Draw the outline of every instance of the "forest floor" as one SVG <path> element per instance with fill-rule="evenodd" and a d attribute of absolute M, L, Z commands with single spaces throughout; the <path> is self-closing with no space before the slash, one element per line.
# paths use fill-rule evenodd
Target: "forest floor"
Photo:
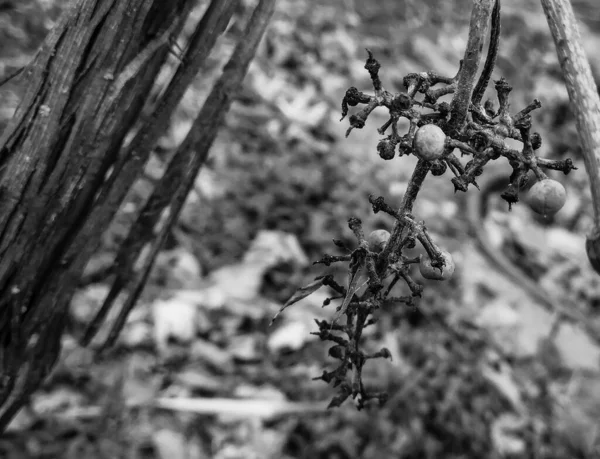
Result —
<path fill-rule="evenodd" d="M 335 306 L 322 307 L 329 293 L 318 291 L 271 320 L 296 290 L 326 272 L 341 275 L 339 270 L 311 265 L 325 253 L 336 253 L 332 238 L 354 245 L 347 221 L 352 215 L 363 219 L 365 231 L 392 226 L 390 219 L 372 213 L 368 195 L 383 195 L 390 204 L 399 204 L 416 160 L 406 156 L 384 163 L 376 148 L 386 113 L 373 113 L 365 127 L 346 136 L 347 120 L 340 122 L 342 96 L 351 85 L 370 93 L 372 86 L 364 65 L 368 47 L 379 61 L 384 87 L 393 93 L 403 91 L 403 75 L 429 70 L 454 77 L 468 37 L 469 1 L 280 0 L 270 27 L 179 221 L 114 350 L 101 354 L 77 344 L 78 332 L 94 315 L 108 291 L 110 279 L 96 279 L 79 290 L 71 305 L 71 321 L 57 368 L 0 440 L 0 456 L 10 458 L 373 458 L 600 458 L 600 350 L 578 327 L 563 325 L 550 337 L 553 317 L 492 267 L 477 250 L 464 221 L 465 196 L 454 194 L 449 173 L 427 179 L 413 212 L 438 243 L 452 253 L 458 269 L 449 283 L 437 283 L 414 276 L 426 289 L 417 309 L 398 306 L 378 311 L 379 322 L 365 338 L 366 349 L 388 348 L 392 360 L 371 360 L 364 370 L 365 383 L 373 390 L 388 392 L 388 403 L 358 411 L 352 402 L 326 410 L 336 390 L 314 379 L 333 364 L 326 345 L 317 338 L 314 320 L 332 317 Z M 591 324 L 600 325 L 600 278 L 588 265 L 583 246 L 591 221 L 591 200 L 576 131 L 553 45 L 539 1 L 503 0 L 501 51 L 494 79 L 504 76 L 513 87 L 511 105 L 516 112 L 536 97 L 543 105 L 534 115 L 534 128 L 544 140 L 540 156 L 556 159 L 571 157 L 579 169 L 561 180 L 569 192 L 568 204 L 552 221 L 537 220 L 523 203 L 509 213 L 504 206 L 495 206 L 484 226 L 494 243 L 553 296 L 587 314 Z M 0 13 L 0 72 L 26 64 L 60 12 L 60 2 L 30 0 Z M 161 174 L 170 151 L 183 139 L 235 41 L 226 35 L 195 85 L 190 89 L 146 170 L 149 176 Z M 95 272 L 110 263 L 127 227 L 151 189 L 148 181 L 139 181 L 88 268 Z M 573 1 L 582 20 L 582 33 L 595 74 L 600 76 L 600 8 L 592 1 Z M 0 89 L 0 128 L 9 119 L 19 100 L 19 82 L 15 81 Z M 490 166 L 483 174 L 510 170 L 507 163 Z M 100 343 L 109 328 L 96 337 Z"/>

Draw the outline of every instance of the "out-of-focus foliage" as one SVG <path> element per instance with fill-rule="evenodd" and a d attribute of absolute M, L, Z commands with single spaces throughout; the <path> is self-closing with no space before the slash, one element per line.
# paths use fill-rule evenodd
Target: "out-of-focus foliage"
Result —
<path fill-rule="evenodd" d="M 390 399 L 383 409 L 358 413 L 351 407 L 325 412 L 331 392 L 313 380 L 327 364 L 327 352 L 310 332 L 317 330 L 312 319 L 332 316 L 333 308 L 321 308 L 327 293 L 317 292 L 285 310 L 270 328 L 268 322 L 298 287 L 309 284 L 317 273 L 306 264 L 326 251 L 332 238 L 352 244 L 346 220 L 353 215 L 364 219 L 366 232 L 391 225 L 391 220 L 370 214 L 369 193 L 383 194 L 399 202 L 415 159 L 405 157 L 385 164 L 376 153 L 378 121 L 370 118 L 366 127 L 345 139 L 346 124 L 338 124 L 341 98 L 349 85 L 369 87 L 364 48 L 368 46 L 385 66 L 384 87 L 398 93 L 404 74 L 432 69 L 453 76 L 466 41 L 471 1 L 435 1 L 279 0 L 277 12 L 196 187 L 114 352 L 101 357 L 75 343 L 82 324 L 91 318 L 107 291 L 105 279 L 97 276 L 73 299 L 71 325 L 57 370 L 0 442 L 0 454 L 9 457 L 279 458 L 304 457 L 376 458 L 473 457 L 522 457 L 534 450 L 540 458 L 593 457 L 599 440 L 584 420 L 599 420 L 597 369 L 592 364 L 596 349 L 559 334 L 556 344 L 537 342 L 547 321 L 521 305 L 530 303 L 473 254 L 448 175 L 427 182 L 415 211 L 454 254 L 459 274 L 446 285 L 428 284 L 419 310 L 397 308 L 383 311 L 377 327 L 365 337 L 367 346 L 389 348 L 393 362 L 376 360 L 364 378 L 372 388 L 389 391 Z M 499 65 L 494 77 L 505 76 L 514 87 L 514 106 L 535 96 L 543 101 L 543 116 L 534 120 L 545 138 L 543 157 L 577 156 L 576 133 L 553 46 L 538 0 L 504 0 Z M 571 197 L 552 228 L 539 226 L 522 207 L 508 216 L 494 212 L 488 228 L 505 241 L 500 249 L 519 255 L 538 276 L 543 286 L 593 306 L 598 304 L 600 285 L 577 261 L 577 247 L 591 217 L 584 172 L 571 174 L 565 185 Z M 0 76 L 28 62 L 54 20 L 62 2 L 0 1 Z M 206 72 L 189 91 L 146 171 L 148 177 L 159 176 L 173 147 L 183 138 L 230 49 L 239 26 L 234 25 L 206 66 Z M 87 271 L 100 274 L 110 262 L 131 214 L 147 198 L 152 182 L 144 179 L 129 198 Z M 583 19 L 582 34 L 588 50 L 596 51 L 600 38 L 600 6 L 593 0 L 572 2 Z M 17 106 L 20 78 L 0 87 L 0 128 Z M 500 359 L 492 341 L 513 357 L 512 366 Z M 600 69 L 597 53 L 590 53 L 594 70 Z"/>

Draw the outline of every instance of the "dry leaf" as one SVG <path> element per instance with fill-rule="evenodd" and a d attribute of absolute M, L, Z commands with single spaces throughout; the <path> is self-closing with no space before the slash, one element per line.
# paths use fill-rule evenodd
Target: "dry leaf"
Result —
<path fill-rule="evenodd" d="M 167 428 L 156 431 L 153 435 L 152 441 L 160 459 L 202 459 L 206 457 L 203 453 L 198 443 L 187 438 L 181 433 Z"/>
<path fill-rule="evenodd" d="M 521 396 L 521 389 L 517 384 L 513 377 L 511 368 L 504 364 L 499 364 L 499 369 L 497 370 L 489 366 L 484 367 L 482 370 L 482 374 L 511 404 L 513 409 L 517 412 L 522 413 L 526 411 Z"/>
<path fill-rule="evenodd" d="M 518 435 L 519 432 L 522 432 L 525 426 L 522 418 L 512 414 L 503 414 L 492 423 L 491 436 L 495 449 L 503 455 L 521 455 L 525 450 L 525 440 Z"/>
<path fill-rule="evenodd" d="M 303 287 L 299 288 L 285 304 L 281 308 L 277 314 L 272 318 L 271 325 L 281 312 L 282 312 L 288 307 L 307 297 L 308 296 L 319 289 L 323 285 L 322 280 L 324 279 L 320 278 Z"/>
<path fill-rule="evenodd" d="M 295 402 L 255 399 L 256 400 L 212 398 L 158 398 L 152 404 L 153 406 L 165 409 L 184 412 L 192 412 L 198 414 L 214 414 L 239 417 L 240 418 L 260 418 L 268 420 L 283 415 L 288 415 L 302 413 L 324 413 L 327 405 L 329 401 L 296 403 Z"/>

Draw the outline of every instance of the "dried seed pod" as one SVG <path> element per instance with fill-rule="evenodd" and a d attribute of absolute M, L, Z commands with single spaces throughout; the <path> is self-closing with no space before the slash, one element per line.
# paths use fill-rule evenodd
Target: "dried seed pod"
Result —
<path fill-rule="evenodd" d="M 394 158 L 395 154 L 395 149 L 396 145 L 388 139 L 383 139 L 378 143 L 377 148 L 378 153 L 381 158 L 385 160 L 390 160 Z"/>
<path fill-rule="evenodd" d="M 441 270 L 437 267 L 433 267 L 431 259 L 427 257 L 422 257 L 419 265 L 419 269 L 422 276 L 427 279 L 438 280 L 447 280 L 451 278 L 455 269 L 455 265 L 452 257 L 450 253 L 442 250 L 442 255 L 444 259 L 445 263 Z"/>

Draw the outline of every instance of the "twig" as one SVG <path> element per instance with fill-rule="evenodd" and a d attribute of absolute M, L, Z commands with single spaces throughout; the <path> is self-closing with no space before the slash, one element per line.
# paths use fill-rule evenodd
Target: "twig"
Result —
<path fill-rule="evenodd" d="M 71 246 L 68 256 L 76 258 L 78 263 L 85 263 L 98 246 L 90 241 L 99 241 L 98 235 L 106 228 L 106 222 L 111 221 L 133 183 L 141 173 L 144 163 L 164 129 L 177 105 L 187 89 L 197 75 L 216 41 L 226 27 L 238 2 L 234 0 L 219 1 L 213 0 L 209 6 L 191 38 L 182 62 L 152 115 L 140 129 L 128 147 L 123 151 L 114 167 L 111 175 L 101 190 L 96 201 L 94 215 L 87 220 Z M 105 307 L 94 320 L 100 324 L 109 310 Z M 88 332 L 87 341 L 96 333 Z M 183 18 L 188 18 L 186 13 Z"/>
<path fill-rule="evenodd" d="M 491 34 L 490 43 L 485 63 L 481 74 L 472 95 L 472 104 L 476 106 L 480 104 L 494 69 L 498 52 L 501 28 L 500 15 L 500 0 L 496 0 L 492 14 L 491 25 Z"/>
<path fill-rule="evenodd" d="M 414 169 L 398 212 L 399 216 L 412 212 L 413 203 L 431 167 L 429 162 L 420 159 Z M 401 220 L 396 220 L 389 240 L 379 257 L 377 265 L 377 271 L 380 276 L 384 274 L 384 270 L 390 255 L 397 252 L 400 246 L 403 231 L 406 226 L 407 222 L 403 219 Z"/>
<path fill-rule="evenodd" d="M 6 83 L 20 74 L 21 74 L 25 67 L 23 66 L 22 66 L 17 68 L 12 71 L 7 75 L 1 79 L 0 80 L 0 86 L 4 85 Z"/>
<path fill-rule="evenodd" d="M 492 0 L 473 0 L 473 6 L 471 17 L 468 41 L 464 56 L 462 67 L 458 77 L 458 81 L 456 91 L 451 104 L 451 118 L 449 122 L 450 133 L 458 133 L 462 128 L 466 119 L 476 75 L 478 70 L 490 16 L 492 9 Z"/>

